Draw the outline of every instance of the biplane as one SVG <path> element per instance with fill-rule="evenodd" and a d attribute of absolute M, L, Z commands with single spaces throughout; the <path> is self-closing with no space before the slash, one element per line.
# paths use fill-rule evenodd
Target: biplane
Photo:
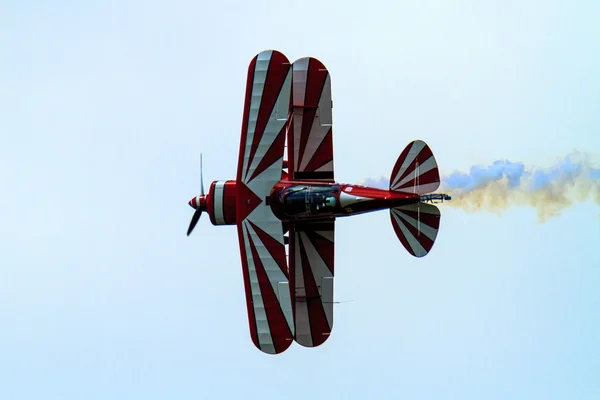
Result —
<path fill-rule="evenodd" d="M 212 225 L 237 225 L 251 339 L 256 347 L 265 353 L 276 354 L 283 352 L 295 341 L 304 347 L 317 347 L 328 339 L 333 327 L 335 218 L 389 209 L 393 228 L 399 240 L 412 256 L 422 257 L 431 250 L 438 232 L 440 220 L 439 208 L 430 203 L 451 199 L 446 194 L 430 194 L 439 188 L 440 180 L 437 164 L 430 148 L 421 140 L 412 141 L 400 155 L 392 171 L 388 190 L 356 185 L 336 183 L 334 177 L 332 98 L 330 74 L 322 62 L 312 57 L 300 58 L 291 64 L 284 54 L 275 50 L 267 50 L 256 55 L 249 64 L 236 179 L 211 182 L 209 190 L 205 195 L 200 161 L 200 195 L 192 198 L 188 203 L 195 211 L 187 233 L 191 233 L 203 212 L 207 212 Z"/>

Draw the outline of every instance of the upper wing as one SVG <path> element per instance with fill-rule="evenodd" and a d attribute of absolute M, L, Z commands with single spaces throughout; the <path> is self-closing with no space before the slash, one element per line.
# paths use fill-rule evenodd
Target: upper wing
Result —
<path fill-rule="evenodd" d="M 292 86 L 292 119 L 289 125 L 288 138 L 288 172 L 290 179 L 316 181 L 334 181 L 333 154 L 332 109 L 331 83 L 329 74 L 325 66 L 317 59 L 309 57 L 296 60 L 292 66 L 293 71 Z"/>
<path fill-rule="evenodd" d="M 316 347 L 326 341 L 330 334 L 333 326 L 333 290 L 334 268 L 334 233 L 335 221 L 331 220 L 326 222 L 308 222 L 290 224 L 290 284 L 294 290 L 293 303 L 295 327 L 295 339 L 297 343 L 307 347 Z"/>
<path fill-rule="evenodd" d="M 283 352 L 291 345 L 294 329 L 282 224 L 274 215 L 265 201 L 272 188 L 281 178 L 285 139 L 285 127 L 290 109 L 291 77 L 290 63 L 283 54 L 273 50 L 260 52 L 251 62 L 249 67 L 236 184 L 237 191 L 236 214 L 251 336 L 254 343 L 261 351 L 273 354 Z"/>

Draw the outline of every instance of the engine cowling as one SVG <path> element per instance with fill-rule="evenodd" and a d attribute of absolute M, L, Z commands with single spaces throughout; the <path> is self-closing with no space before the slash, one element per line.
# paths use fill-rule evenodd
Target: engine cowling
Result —
<path fill-rule="evenodd" d="M 209 215 L 211 223 L 216 226 L 219 225 L 236 225 L 236 180 L 228 180 L 226 181 L 213 181 L 211 184 L 207 201 L 207 211 Z"/>

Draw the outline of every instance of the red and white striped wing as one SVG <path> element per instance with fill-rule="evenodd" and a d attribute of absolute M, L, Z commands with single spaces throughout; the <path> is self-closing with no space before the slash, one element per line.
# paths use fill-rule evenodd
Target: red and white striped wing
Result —
<path fill-rule="evenodd" d="M 294 289 L 293 303 L 295 327 L 295 341 L 304 347 L 316 347 L 326 341 L 330 334 L 333 326 L 333 292 L 334 270 L 334 233 L 335 221 L 330 222 L 298 223 L 290 224 L 290 279 L 291 285 Z"/>
<path fill-rule="evenodd" d="M 434 205 L 423 203 L 418 203 L 409 205 L 397 207 L 390 209 L 391 221 L 395 232 L 398 238 L 409 253 L 416 257 L 422 257 L 429 253 L 432 248 L 438 233 L 441 215 L 439 209 Z"/>
<path fill-rule="evenodd" d="M 323 181 L 334 182 L 332 117 L 332 101 L 330 76 L 325 66 L 317 59 L 309 57 L 296 60 L 292 66 L 293 71 L 292 86 L 292 119 L 290 123 L 287 140 L 288 152 L 288 172 L 290 179 L 296 180 Z"/>
<path fill-rule="evenodd" d="M 272 188 L 281 179 L 285 141 L 285 127 L 289 116 L 291 89 L 291 70 L 289 60 L 280 52 L 270 50 L 259 53 L 250 63 L 248 75 L 236 185 L 237 189 L 236 214 L 251 336 L 255 345 L 265 353 L 276 354 L 284 351 L 292 344 L 294 331 L 287 262 L 282 225 L 265 202 Z"/>
<path fill-rule="evenodd" d="M 436 161 L 431 150 L 427 144 L 419 139 L 410 143 L 404 150 L 399 157 L 394 167 L 390 180 L 390 190 L 422 194 L 434 192 L 440 186 L 440 180 L 438 168 Z"/>

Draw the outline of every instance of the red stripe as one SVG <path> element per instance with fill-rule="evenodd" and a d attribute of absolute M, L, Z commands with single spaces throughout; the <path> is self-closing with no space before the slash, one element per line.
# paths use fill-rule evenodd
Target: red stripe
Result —
<path fill-rule="evenodd" d="M 308 65 L 307 82 L 306 93 L 304 102 L 307 107 L 317 107 L 319 103 L 325 82 L 328 75 L 328 72 L 324 65 L 317 59 L 310 57 Z"/>
<path fill-rule="evenodd" d="M 408 145 L 407 145 L 398 158 L 392 172 L 390 180 L 390 188 L 393 183 L 394 183 L 395 179 L 395 178 L 398 174 L 401 167 L 404 161 L 407 157 L 411 147 L 414 142 L 412 142 Z"/>
<path fill-rule="evenodd" d="M 286 350 L 292 344 L 293 337 L 286 320 L 278 299 L 272 287 L 268 277 L 257 251 L 254 243 L 247 230 L 251 250 L 261 294 L 271 336 L 276 353 L 280 353 Z"/>
<path fill-rule="evenodd" d="M 310 265 L 309 260 L 302 242 L 300 239 L 300 247 L 305 290 L 306 292 L 306 301 L 310 324 L 311 335 L 314 348 L 327 340 L 330 330 L 323 307 L 321 298 Z"/>
<path fill-rule="evenodd" d="M 287 256 L 286 256 L 284 244 L 280 243 L 275 239 L 249 220 L 248 221 L 258 236 L 261 241 L 265 246 L 269 252 L 271 256 L 276 262 L 280 269 L 286 277 L 288 277 Z"/>
<path fill-rule="evenodd" d="M 296 117 L 296 111 L 294 110 L 290 115 L 290 117 L 286 126 L 287 132 L 287 138 L 288 170 L 287 172 L 288 176 L 293 178 L 294 168 L 295 163 L 294 150 L 295 145 L 294 142 L 294 120 Z M 292 92 L 293 90 L 293 83 L 292 85 Z M 293 99 L 293 93 L 291 97 Z"/>
<path fill-rule="evenodd" d="M 242 179 L 242 174 L 244 166 L 243 164 L 246 147 L 247 136 L 249 116 L 253 81 L 257 57 L 258 55 L 251 60 L 249 65 L 247 79 L 244 107 L 244 111 L 242 121 L 241 137 L 239 150 L 238 163 L 238 167 L 236 179 L 239 183 Z"/>
<path fill-rule="evenodd" d="M 304 170 L 312 172 L 316 170 L 329 162 L 333 160 L 333 149 L 332 132 L 332 128 L 330 128 L 324 137 L 323 141 L 319 145 L 319 146 Z"/>
<path fill-rule="evenodd" d="M 289 269 L 289 273 L 288 275 L 290 291 L 292 306 L 292 310 L 294 317 L 295 322 L 296 308 L 296 278 L 295 273 L 296 269 L 295 260 L 295 255 L 297 250 L 295 244 L 295 239 L 297 234 L 293 228 L 293 225 L 287 225 L 287 229 L 289 232 Z M 286 230 L 286 223 L 284 223 L 284 233 Z"/>
<path fill-rule="evenodd" d="M 249 275 L 249 270 L 243 233 L 243 227 L 241 222 L 237 224 L 238 232 L 239 246 L 241 255 L 242 267 L 242 271 L 246 298 L 247 312 L 251 338 L 256 347 L 260 349 L 255 318 L 253 305 L 252 302 L 251 287 Z"/>
<path fill-rule="evenodd" d="M 405 237 L 399 226 L 397 221 L 392 212 L 390 212 L 391 221 L 393 226 L 393 228 L 398 238 L 409 253 L 413 255 L 414 256 L 416 255 L 412 249 L 408 241 Z"/>
<path fill-rule="evenodd" d="M 236 184 L 234 180 L 230 180 L 225 182 L 224 189 L 223 213 L 225 222 L 227 224 L 236 224 Z"/>
<path fill-rule="evenodd" d="M 206 199 L 207 205 L 207 212 L 209 215 L 210 220 L 213 225 L 216 225 L 216 221 L 214 215 L 214 199 L 215 187 L 216 181 L 213 181 L 210 186 L 208 194 Z"/>
<path fill-rule="evenodd" d="M 264 134 L 264 131 L 271 115 L 288 73 L 290 66 L 288 59 L 281 53 L 273 51 L 267 72 L 258 115 L 249 158 L 248 163 L 249 168 L 256 154 L 260 142 Z"/>

